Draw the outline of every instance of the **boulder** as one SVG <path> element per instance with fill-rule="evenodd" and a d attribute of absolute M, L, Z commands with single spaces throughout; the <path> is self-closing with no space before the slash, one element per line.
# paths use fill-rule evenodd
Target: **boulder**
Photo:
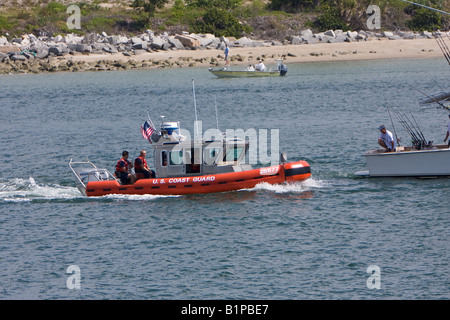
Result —
<path fill-rule="evenodd" d="M 9 56 L 7 54 L 0 52 L 0 62 L 3 62 L 7 59 L 5 58 L 9 58 Z"/>
<path fill-rule="evenodd" d="M 382 34 L 383 37 L 390 37 L 394 36 L 393 32 L 387 31 L 383 31 Z"/>
<path fill-rule="evenodd" d="M 158 36 L 156 36 L 152 38 L 151 48 L 157 50 L 162 49 L 163 45 L 165 44 L 165 40 L 162 38 Z"/>
<path fill-rule="evenodd" d="M 7 45 L 9 44 L 7 38 L 3 36 L 1 37 L 0 38 L 0 46 Z"/>
<path fill-rule="evenodd" d="M 431 33 L 427 31 L 423 31 L 422 34 L 423 36 L 429 39 L 432 39 L 433 37 L 432 33 Z"/>
<path fill-rule="evenodd" d="M 43 59 L 48 57 L 49 53 L 48 49 L 43 49 L 39 51 L 38 51 L 36 55 L 35 54 L 35 58 Z"/>
<path fill-rule="evenodd" d="M 177 35 L 176 34 L 175 39 L 179 40 L 184 47 L 191 48 L 199 48 L 201 45 L 200 41 L 197 39 L 189 35 Z"/>
<path fill-rule="evenodd" d="M 16 61 L 26 61 L 27 59 L 24 55 L 18 54 L 12 54 L 9 58 L 11 59 L 9 60 Z"/>
<path fill-rule="evenodd" d="M 131 39 L 131 43 L 134 44 L 141 43 L 145 40 L 143 40 L 139 37 L 132 37 Z"/>
<path fill-rule="evenodd" d="M 175 48 L 179 50 L 185 49 L 184 48 L 183 44 L 179 41 L 179 40 L 174 37 L 168 37 L 168 39 L 167 40 L 170 45 Z"/>
<path fill-rule="evenodd" d="M 302 43 L 302 38 L 299 36 L 291 36 L 290 39 L 291 44 L 293 45 L 297 45 Z"/>
<path fill-rule="evenodd" d="M 132 45 L 132 49 L 137 50 L 146 50 L 148 46 L 148 43 L 145 41 L 141 41 L 143 42 L 136 43 Z"/>
<path fill-rule="evenodd" d="M 346 33 L 347 37 L 351 38 L 353 40 L 354 38 L 355 40 L 358 34 L 358 32 L 354 31 L 347 31 Z"/>
<path fill-rule="evenodd" d="M 254 46 L 253 42 L 254 41 L 246 37 L 242 37 L 240 38 L 234 42 L 234 46 L 249 47 Z"/>
<path fill-rule="evenodd" d="M 325 32 L 324 35 L 329 36 L 335 38 L 335 36 L 336 36 L 334 31 L 333 30 L 329 30 Z"/>

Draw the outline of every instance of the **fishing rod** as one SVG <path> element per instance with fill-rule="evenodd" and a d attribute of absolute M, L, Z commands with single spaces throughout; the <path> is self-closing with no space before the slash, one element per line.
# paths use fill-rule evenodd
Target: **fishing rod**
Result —
<path fill-rule="evenodd" d="M 414 129 L 412 124 L 411 122 L 405 114 L 400 112 L 400 111 L 393 109 L 394 114 L 405 129 L 410 136 L 412 140 L 412 144 L 418 149 L 421 149 L 421 147 L 423 143 L 422 139 L 419 137 L 419 133 Z"/>
<path fill-rule="evenodd" d="M 424 141 L 426 147 L 427 146 L 428 146 L 427 140 L 426 139 L 415 118 L 411 112 L 410 113 L 410 114 L 415 124 L 417 132 L 418 132 L 420 137 L 421 137 L 423 143 Z"/>
<path fill-rule="evenodd" d="M 392 118 L 389 106 L 387 103 L 386 105 L 388 112 L 391 122 L 393 128 L 397 143 L 398 146 L 400 146 L 400 140 L 397 135 L 396 131 Z"/>
<path fill-rule="evenodd" d="M 438 12 L 445 14 L 450 15 L 450 13 L 437 9 L 430 7 L 420 4 L 405 0 L 399 0 L 401 1 L 412 4 L 418 6 L 422 7 Z"/>
<path fill-rule="evenodd" d="M 435 34 L 434 36 L 436 40 L 436 41 L 448 63 L 450 64 L 450 51 L 444 40 L 440 34 Z"/>

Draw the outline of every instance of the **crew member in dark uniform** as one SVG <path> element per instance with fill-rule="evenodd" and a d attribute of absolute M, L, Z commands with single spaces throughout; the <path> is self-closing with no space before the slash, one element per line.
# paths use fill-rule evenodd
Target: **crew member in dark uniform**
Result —
<path fill-rule="evenodd" d="M 122 184 L 133 184 L 135 181 L 135 177 L 130 171 L 132 167 L 133 169 L 133 165 L 128 159 L 129 155 L 128 151 L 123 151 L 122 154 L 122 158 L 117 162 L 116 167 L 115 173 L 117 177 L 118 178 L 119 178 Z"/>
<path fill-rule="evenodd" d="M 145 179 L 152 178 L 156 177 L 154 171 L 149 169 L 147 162 L 145 158 L 146 157 L 146 153 L 145 149 L 140 151 L 140 156 L 135 159 L 134 168 L 135 166 L 135 172 L 137 173 L 141 173 L 143 174 Z"/>

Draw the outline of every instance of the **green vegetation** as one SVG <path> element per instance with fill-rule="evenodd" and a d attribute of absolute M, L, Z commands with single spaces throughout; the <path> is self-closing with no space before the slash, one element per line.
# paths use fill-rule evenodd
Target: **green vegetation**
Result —
<path fill-rule="evenodd" d="M 81 8 L 81 30 L 69 30 L 66 24 L 69 15 L 66 11 L 67 7 L 57 0 L 39 0 L 38 5 L 33 2 L 26 8 L 15 5 L 0 10 L 0 35 L 7 33 L 12 37 L 17 37 L 25 33 L 33 33 L 37 35 L 49 35 L 71 33 L 81 34 L 104 31 L 109 34 L 137 34 L 147 29 L 158 31 L 180 32 L 185 31 L 237 37 L 251 33 L 255 36 L 273 36 L 282 37 L 307 28 L 317 31 L 323 31 L 331 29 L 354 30 L 367 30 L 366 23 L 369 16 L 366 12 L 368 5 L 379 5 L 381 12 L 381 28 L 385 30 L 447 30 L 450 26 L 449 16 L 397 0 L 173 0 L 133 0 L 130 8 L 115 1 L 110 6 L 102 5 L 109 0 L 97 0 L 75 3 Z M 445 11 L 450 12 L 450 0 L 415 0 L 418 2 Z"/>

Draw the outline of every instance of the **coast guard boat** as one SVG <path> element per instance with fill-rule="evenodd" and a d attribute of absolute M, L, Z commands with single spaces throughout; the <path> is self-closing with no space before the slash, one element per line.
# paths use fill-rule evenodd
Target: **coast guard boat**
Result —
<path fill-rule="evenodd" d="M 121 184 L 120 180 L 113 174 L 106 169 L 99 169 L 91 161 L 77 162 L 70 160 L 69 166 L 76 178 L 77 187 L 84 196 L 102 196 L 110 194 L 139 194 L 176 195 L 230 191 L 254 187 L 258 184 L 263 182 L 274 184 L 306 180 L 311 177 L 310 165 L 305 161 L 298 161 L 287 163 L 284 153 L 280 158 L 280 164 L 261 168 L 253 169 L 251 165 L 245 163 L 245 157 L 249 149 L 249 142 L 238 138 L 228 138 L 224 135 L 216 137 L 212 140 L 186 140 L 184 136 L 180 135 L 180 122 L 161 122 L 161 128 L 159 132 L 155 131 L 149 136 L 153 149 L 155 178 L 144 178 L 138 175 L 137 181 L 132 184 Z"/>

